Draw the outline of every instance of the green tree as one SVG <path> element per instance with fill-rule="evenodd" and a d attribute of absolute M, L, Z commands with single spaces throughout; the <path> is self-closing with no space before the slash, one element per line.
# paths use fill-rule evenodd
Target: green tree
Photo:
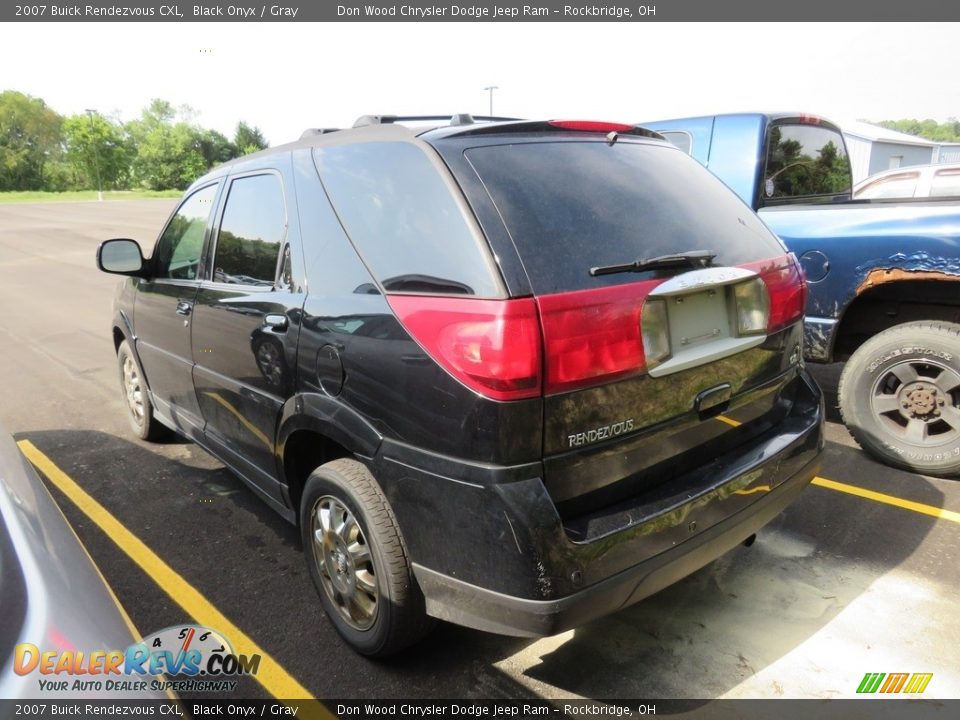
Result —
<path fill-rule="evenodd" d="M 84 180 L 85 188 L 97 187 L 98 183 L 105 188 L 120 188 L 126 186 L 131 157 L 131 153 L 122 128 L 98 113 L 71 116 L 64 121 L 63 128 L 67 160 L 73 166 L 75 174 Z"/>
<path fill-rule="evenodd" d="M 128 123 L 126 129 L 136 150 L 131 167 L 131 175 L 136 182 L 150 189 L 185 188 L 209 167 L 202 148 L 202 131 L 184 121 L 175 122 L 178 113 L 169 102 L 162 100 L 153 100 L 139 120 Z M 181 109 L 181 113 L 191 114 L 190 109 Z"/>
<path fill-rule="evenodd" d="M 240 155 L 249 154 L 267 148 L 268 144 L 262 133 L 257 127 L 249 125 L 241 120 L 237 126 L 234 138 L 234 144 L 238 150 Z"/>
<path fill-rule="evenodd" d="M 57 160 L 61 153 L 61 117 L 41 100 L 15 91 L 0 92 L 0 190 L 34 190 L 43 189 L 45 184 L 45 168 L 49 162 Z"/>
<path fill-rule="evenodd" d="M 236 145 L 228 140 L 224 135 L 215 130 L 202 130 L 198 135 L 200 146 L 207 168 L 209 168 L 237 157 L 239 153 Z"/>
<path fill-rule="evenodd" d="M 960 142 L 960 122 L 954 116 L 943 123 L 939 123 L 932 119 L 919 120 L 915 119 L 886 120 L 876 123 L 882 127 L 931 140 L 937 142 Z"/>

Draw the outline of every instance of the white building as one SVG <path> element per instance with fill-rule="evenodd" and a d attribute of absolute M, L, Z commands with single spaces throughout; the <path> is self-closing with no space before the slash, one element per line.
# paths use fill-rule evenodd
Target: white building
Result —
<path fill-rule="evenodd" d="M 944 144 L 859 121 L 839 123 L 844 135 L 850 159 L 854 184 L 878 172 L 893 168 L 942 162 L 941 155 L 941 144 L 946 151 L 948 144 Z"/>

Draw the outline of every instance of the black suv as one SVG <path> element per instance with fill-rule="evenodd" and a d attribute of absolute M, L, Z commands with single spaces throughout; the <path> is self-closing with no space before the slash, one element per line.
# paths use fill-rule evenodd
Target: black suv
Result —
<path fill-rule="evenodd" d="M 822 395 L 802 366 L 801 328 L 806 288 L 797 261 L 745 205 L 698 163 L 650 131 L 629 125 L 573 121 L 476 122 L 468 116 L 431 128 L 406 126 L 389 117 L 364 117 L 351 130 L 309 130 L 297 141 L 224 164 L 196 182 L 172 215 L 147 261 L 134 240 L 108 240 L 97 250 L 100 269 L 130 276 L 118 291 L 112 330 L 132 429 L 146 440 L 172 428 L 216 455 L 301 532 L 307 563 L 325 609 L 340 634 L 360 653 L 381 656 L 413 643 L 429 629 L 431 617 L 513 636 L 552 634 L 636 602 L 701 567 L 747 539 L 791 502 L 815 475 L 822 446 Z"/>

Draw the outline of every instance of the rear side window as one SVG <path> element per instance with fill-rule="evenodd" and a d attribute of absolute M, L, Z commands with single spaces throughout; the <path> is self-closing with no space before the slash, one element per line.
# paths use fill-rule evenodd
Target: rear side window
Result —
<path fill-rule="evenodd" d="M 784 200 L 836 195 L 850 190 L 851 170 L 841 133 L 826 126 L 807 124 L 775 124 L 769 129 L 763 183 L 760 193 L 765 200 Z"/>
<path fill-rule="evenodd" d="M 321 179 L 341 222 L 369 268 L 387 291 L 429 294 L 460 294 L 497 298 L 503 293 L 484 242 L 462 202 L 455 196 L 460 190 L 441 175 L 439 164 L 431 161 L 420 147 L 410 143 L 373 142 L 315 149 L 315 158 Z"/>
<path fill-rule="evenodd" d="M 230 186 L 218 234 L 215 254 L 213 279 L 217 282 L 258 286 L 273 286 L 276 277 L 279 254 L 286 230 L 286 215 L 283 191 L 279 178 L 271 173 L 234 179 Z"/>
<path fill-rule="evenodd" d="M 716 253 L 715 265 L 734 265 L 784 254 L 777 240 L 742 201 L 697 162 L 669 145 L 637 143 L 621 140 L 611 147 L 605 142 L 541 142 L 475 147 L 465 153 L 503 217 L 537 295 L 598 287 L 651 278 L 652 273 L 629 273 L 591 277 L 590 267 L 628 263 L 640 259 L 693 250 L 709 250 Z"/>

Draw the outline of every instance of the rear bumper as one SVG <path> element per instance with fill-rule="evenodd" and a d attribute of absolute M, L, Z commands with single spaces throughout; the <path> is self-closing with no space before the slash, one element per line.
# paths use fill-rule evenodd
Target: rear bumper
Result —
<path fill-rule="evenodd" d="M 490 632 L 523 637 L 533 637 L 555 634 L 627 607 L 676 582 L 706 565 L 740 544 L 772 520 L 798 496 L 819 470 L 819 456 L 809 462 L 774 490 L 728 519 L 717 524 L 701 534 L 592 586 L 562 598 L 542 601 L 515 597 L 479 587 L 415 564 L 414 572 L 426 598 L 428 613 L 435 617 Z"/>
<path fill-rule="evenodd" d="M 442 562 L 430 563 L 429 552 L 411 553 L 415 576 L 425 596 L 427 613 L 435 617 L 486 631 L 515 636 L 541 636 L 555 634 L 636 603 L 701 568 L 746 540 L 791 504 L 818 472 L 823 443 L 822 426 L 823 415 L 822 394 L 805 372 L 798 375 L 795 399 L 789 415 L 766 435 L 719 458 L 687 476 L 678 476 L 669 485 L 675 489 L 654 514 L 640 513 L 641 508 L 622 507 L 566 530 L 547 499 L 540 480 L 491 485 L 472 491 L 473 503 L 464 496 L 455 521 L 450 520 L 448 537 L 480 530 L 469 542 L 433 545 L 450 551 L 432 553 Z"/>

